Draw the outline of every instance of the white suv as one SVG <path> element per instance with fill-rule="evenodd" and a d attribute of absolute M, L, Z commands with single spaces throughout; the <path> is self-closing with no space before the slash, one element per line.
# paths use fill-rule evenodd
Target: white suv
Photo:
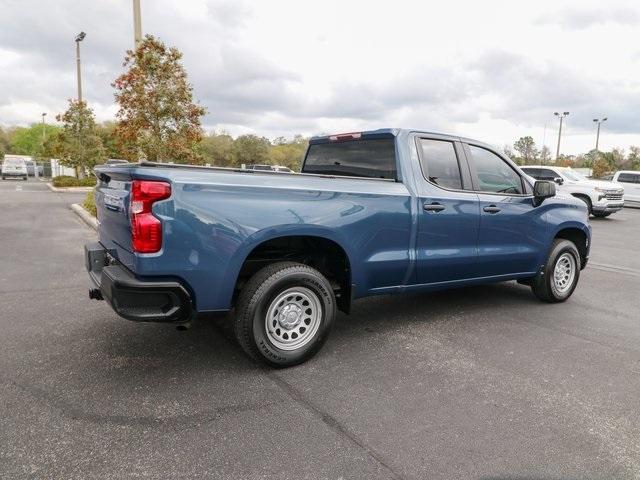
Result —
<path fill-rule="evenodd" d="M 640 171 L 617 171 L 613 176 L 612 181 L 622 184 L 625 190 L 625 202 L 631 203 L 634 206 L 640 206 Z"/>
<path fill-rule="evenodd" d="M 20 177 L 24 180 L 28 180 L 28 174 L 27 165 L 25 159 L 21 157 L 17 156 L 9 155 L 5 155 L 1 170 L 1 177 L 3 181 L 8 177 Z"/>
<path fill-rule="evenodd" d="M 570 168 L 551 166 L 522 166 L 521 169 L 528 175 L 538 180 L 544 180 L 555 181 L 558 185 L 558 189 L 579 198 L 585 202 L 591 214 L 597 217 L 606 217 L 624 207 L 624 190 L 619 184 L 607 181 L 588 179 Z"/>

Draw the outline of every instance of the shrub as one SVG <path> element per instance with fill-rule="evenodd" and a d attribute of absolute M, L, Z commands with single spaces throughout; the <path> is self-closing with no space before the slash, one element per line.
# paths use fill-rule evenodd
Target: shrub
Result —
<path fill-rule="evenodd" d="M 68 176 L 60 176 L 52 178 L 52 185 L 55 187 L 77 187 L 96 186 L 96 178 L 93 176 L 86 177 L 85 179 L 79 179 L 74 177 Z"/>
<path fill-rule="evenodd" d="M 83 204 L 84 209 L 88 211 L 92 216 L 96 217 L 97 215 L 95 200 L 94 191 L 90 191 L 89 193 L 88 191 L 84 201 Z"/>

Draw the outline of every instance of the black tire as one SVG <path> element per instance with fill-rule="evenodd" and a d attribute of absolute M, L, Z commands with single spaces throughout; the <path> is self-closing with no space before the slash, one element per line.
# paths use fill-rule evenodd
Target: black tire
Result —
<path fill-rule="evenodd" d="M 24 177 L 23 180 L 24 181 L 28 181 L 28 177 Z"/>
<path fill-rule="evenodd" d="M 335 295 L 328 280 L 318 271 L 308 266 L 293 262 L 279 262 L 268 266 L 257 272 L 244 286 L 237 301 L 235 311 L 235 335 L 240 345 L 249 356 L 256 360 L 275 367 L 285 367 L 299 364 L 309 359 L 319 351 L 329 335 L 336 313 Z M 296 326 L 286 325 L 292 329 L 284 328 L 281 321 L 288 321 L 288 314 L 293 314 L 294 322 L 299 322 Z M 273 329 L 267 330 L 267 316 L 273 316 Z M 307 341 L 298 348 L 285 342 Z M 312 302 L 311 306 L 305 310 L 304 302 Z M 295 309 L 287 314 L 283 311 L 288 308 Z M 277 302 L 279 297 L 288 295 Z M 308 315 L 313 318 L 303 318 Z"/>
<path fill-rule="evenodd" d="M 580 256 L 577 248 L 573 242 L 565 239 L 555 239 L 542 272 L 534 278 L 531 287 L 534 294 L 541 300 L 550 303 L 556 303 L 565 301 L 571 296 L 577 285 L 579 279 L 581 263 Z M 573 278 L 560 288 L 557 283 L 554 275 L 556 266 L 559 261 L 571 263 L 571 259 L 564 254 L 566 254 L 572 257 Z"/>
<path fill-rule="evenodd" d="M 605 218 L 609 216 L 613 212 L 593 212 L 593 215 L 598 218 Z"/>

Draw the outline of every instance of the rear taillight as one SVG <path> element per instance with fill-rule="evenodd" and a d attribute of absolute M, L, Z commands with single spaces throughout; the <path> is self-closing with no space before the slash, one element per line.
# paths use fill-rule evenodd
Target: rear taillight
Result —
<path fill-rule="evenodd" d="M 130 212 L 132 239 L 132 247 L 135 252 L 142 253 L 152 253 L 157 252 L 161 249 L 162 243 L 162 224 L 160 220 L 152 214 L 152 204 L 157 201 L 168 198 L 171 194 L 171 187 L 169 183 L 158 181 L 134 180 L 132 183 L 130 207 Z"/>

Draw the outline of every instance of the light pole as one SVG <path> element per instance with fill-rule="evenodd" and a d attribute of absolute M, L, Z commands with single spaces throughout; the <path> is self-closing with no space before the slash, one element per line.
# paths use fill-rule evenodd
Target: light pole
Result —
<path fill-rule="evenodd" d="M 601 123 L 605 122 L 609 118 L 605 117 L 601 119 L 593 119 L 593 122 L 597 123 L 597 132 L 595 150 L 596 150 L 596 154 L 598 154 L 599 140 Z"/>
<path fill-rule="evenodd" d="M 81 32 L 75 37 L 76 47 L 77 73 L 78 102 L 82 102 L 82 94 L 81 71 L 80 47 L 80 42 L 85 38 L 86 34 L 85 32 Z"/>
<path fill-rule="evenodd" d="M 570 112 L 564 112 L 560 113 L 558 112 L 554 112 L 555 116 L 559 117 L 560 121 L 559 126 L 559 130 L 557 146 L 556 157 L 556 162 L 558 159 L 560 151 L 561 137 L 562 132 L 563 118 L 569 115 Z"/>
<path fill-rule="evenodd" d="M 134 46 L 136 50 L 142 40 L 141 17 L 140 0 L 133 0 L 133 8 L 134 30 Z"/>
<path fill-rule="evenodd" d="M 44 148 L 45 138 L 46 140 L 45 135 L 46 135 L 45 130 L 45 117 L 47 114 L 48 113 L 44 112 L 40 115 L 42 116 L 42 144 Z"/>

